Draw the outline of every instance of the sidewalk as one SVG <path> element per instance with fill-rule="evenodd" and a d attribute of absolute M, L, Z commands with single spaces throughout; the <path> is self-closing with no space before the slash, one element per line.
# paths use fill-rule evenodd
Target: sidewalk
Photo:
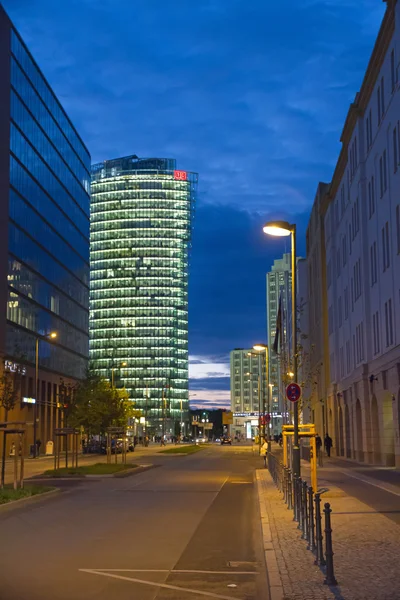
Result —
<path fill-rule="evenodd" d="M 314 555 L 308 550 L 306 541 L 301 539 L 301 534 L 293 520 L 293 512 L 287 508 L 268 471 L 257 470 L 257 481 L 268 572 L 272 573 L 271 600 L 398 600 L 400 596 L 399 588 L 400 540 L 400 527 L 362 502 L 347 494 L 340 488 L 330 485 L 328 491 L 322 495 L 322 501 L 330 502 L 333 510 L 332 519 L 334 562 L 335 575 L 339 585 L 331 588 L 323 584 L 324 575 L 320 568 L 314 565 Z M 279 574 L 281 589 L 276 582 Z"/>

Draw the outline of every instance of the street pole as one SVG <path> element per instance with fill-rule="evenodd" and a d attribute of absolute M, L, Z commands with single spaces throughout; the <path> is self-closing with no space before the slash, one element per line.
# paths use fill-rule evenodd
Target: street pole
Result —
<path fill-rule="evenodd" d="M 35 396 L 36 396 L 34 405 L 33 410 L 34 414 L 33 431 L 33 458 L 37 458 L 37 447 L 36 443 L 37 431 L 37 405 L 39 401 L 39 387 L 38 372 L 39 350 L 39 339 L 40 338 L 36 337 L 35 344 Z"/>
<path fill-rule="evenodd" d="M 296 226 L 294 223 L 291 227 L 291 260 L 292 282 L 292 341 L 293 363 L 293 379 L 297 383 L 298 375 L 297 352 L 297 310 L 296 299 L 297 295 L 296 268 Z M 299 477 L 301 468 L 300 461 L 299 432 L 299 409 L 298 402 L 295 402 L 293 407 L 294 417 L 294 428 L 293 451 L 292 459 L 293 465 L 293 475 Z"/>
<path fill-rule="evenodd" d="M 259 416 L 259 454 L 261 454 L 261 450 L 262 442 L 261 443 L 262 435 L 261 416 L 261 397 L 260 372 L 258 375 L 258 396 Z"/>
<path fill-rule="evenodd" d="M 112 367 L 111 378 L 111 387 L 114 388 L 114 367 Z"/>
<path fill-rule="evenodd" d="M 183 420 L 182 422 L 183 417 L 182 402 L 182 398 L 180 401 L 180 429 L 179 427 L 180 434 L 181 439 L 183 436 Z"/>

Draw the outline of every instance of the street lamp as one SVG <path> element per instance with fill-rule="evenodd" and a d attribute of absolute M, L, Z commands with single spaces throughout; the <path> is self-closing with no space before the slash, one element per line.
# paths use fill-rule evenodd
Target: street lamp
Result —
<path fill-rule="evenodd" d="M 297 381 L 297 330 L 296 305 L 296 225 L 283 221 L 273 221 L 265 224 L 263 230 L 265 234 L 280 237 L 291 236 L 291 263 L 292 283 L 291 287 L 292 305 L 292 341 L 293 363 L 293 378 L 296 383 Z M 294 433 L 292 458 L 293 474 L 295 476 L 300 477 L 300 459 L 299 436 L 299 413 L 298 402 L 294 402 Z"/>
<path fill-rule="evenodd" d="M 37 432 L 37 406 L 39 402 L 39 379 L 38 375 L 39 367 L 39 342 L 42 337 L 36 336 L 35 343 L 35 394 L 36 396 L 34 406 L 34 412 L 33 435 L 33 458 L 37 458 L 37 446 L 36 442 Z M 55 339 L 57 336 L 57 332 L 51 332 L 44 335 L 42 339 Z"/>

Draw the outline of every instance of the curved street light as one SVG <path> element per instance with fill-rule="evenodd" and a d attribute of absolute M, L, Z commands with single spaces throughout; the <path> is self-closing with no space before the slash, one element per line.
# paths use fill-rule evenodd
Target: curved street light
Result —
<path fill-rule="evenodd" d="M 263 230 L 265 234 L 277 237 L 282 237 L 291 236 L 291 258 L 292 288 L 291 292 L 292 302 L 292 343 L 293 365 L 293 380 L 297 383 L 297 329 L 296 306 L 296 225 L 285 221 L 270 221 L 263 226 Z M 297 401 L 294 405 L 294 422 L 293 449 L 292 458 L 293 472 L 294 476 L 300 477 L 300 458 L 299 435 L 299 410 Z"/>

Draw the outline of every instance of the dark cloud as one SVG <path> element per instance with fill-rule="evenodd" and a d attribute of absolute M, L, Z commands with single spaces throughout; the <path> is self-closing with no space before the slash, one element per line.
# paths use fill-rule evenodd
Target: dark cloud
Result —
<path fill-rule="evenodd" d="M 213 391 L 228 390 L 230 389 L 230 377 L 219 377 L 212 376 L 201 379 L 190 379 L 190 388 L 193 392 L 198 391 L 202 391 L 209 390 Z"/>

